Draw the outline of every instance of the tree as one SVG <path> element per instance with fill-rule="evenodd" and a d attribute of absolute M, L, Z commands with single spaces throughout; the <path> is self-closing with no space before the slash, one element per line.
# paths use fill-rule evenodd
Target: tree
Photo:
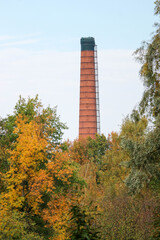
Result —
<path fill-rule="evenodd" d="M 60 144 L 62 139 L 63 134 L 63 130 L 67 128 L 66 125 L 61 122 L 59 116 L 57 116 L 57 109 L 55 108 L 49 108 L 51 107 L 44 108 L 41 102 L 38 98 L 38 94 L 35 98 L 30 98 L 30 97 L 26 100 L 20 96 L 19 100 L 15 106 L 14 111 L 12 115 L 8 115 L 7 118 L 1 119 L 0 122 L 0 148 L 3 152 L 3 159 L 1 167 L 1 169 L 7 169 L 7 166 L 3 163 L 6 163 L 5 159 L 7 158 L 5 151 L 6 148 L 10 148 L 12 144 L 16 139 L 16 135 L 13 131 L 16 126 L 15 121 L 16 123 L 16 118 L 19 114 L 23 117 L 27 117 L 28 118 L 28 122 L 34 119 L 37 123 L 41 123 L 44 127 L 44 131 L 50 136 L 50 143 L 52 143 L 54 147 Z"/>
<path fill-rule="evenodd" d="M 128 179 L 131 175 L 132 167 L 129 165 L 132 161 L 132 154 L 137 156 L 135 153 L 132 143 L 136 145 L 144 144 L 146 140 L 148 122 L 146 117 L 141 117 L 138 112 L 134 110 L 131 115 L 126 117 L 122 124 L 120 134 L 112 132 L 108 137 L 109 147 L 102 159 L 101 186 L 103 189 L 99 206 L 101 210 L 101 214 L 98 220 L 102 230 L 102 239 L 149 239 L 153 232 L 153 214 L 157 205 L 157 201 L 150 191 L 144 193 L 144 188 L 140 195 L 130 195 L 128 192 L 128 188 L 132 194 L 131 185 L 136 186 L 137 178 L 133 178 L 130 182 L 130 184 L 126 184 Z M 135 175 L 136 172 L 132 171 Z"/>
<path fill-rule="evenodd" d="M 14 240 L 14 234 L 19 234 L 19 239 L 26 239 L 24 234 L 32 233 L 34 239 L 48 239 L 52 237 L 54 239 L 68 239 L 67 228 L 71 217 L 70 210 L 71 206 L 78 197 L 78 187 L 81 183 L 77 176 L 77 167 L 70 158 L 68 151 L 62 151 L 59 145 L 62 132 L 60 126 L 61 124 L 51 110 L 42 110 L 36 99 L 35 101 L 36 105 L 32 104 L 29 113 L 26 111 L 25 107 L 30 107 L 27 105 L 14 116 L 15 119 L 12 123 L 12 129 L 13 139 L 7 139 L 8 131 L 4 132 L 2 138 L 4 146 L 5 145 L 8 167 L 1 174 L 2 186 L 3 186 L 0 197 L 0 233 L 4 232 L 4 226 L 10 225 L 10 222 L 15 219 L 17 222 L 22 221 L 22 228 L 18 229 L 13 226 L 13 236 L 9 238 Z M 55 129 L 58 124 L 58 130 Z M 28 223 L 31 228 L 28 229 Z"/>
<path fill-rule="evenodd" d="M 61 122 L 59 117 L 57 115 L 56 108 L 49 108 L 51 107 L 44 108 L 41 102 L 41 100 L 40 102 L 37 95 L 35 98 L 28 98 L 28 100 L 26 100 L 20 96 L 20 97 L 17 104 L 15 105 L 14 112 L 12 115 L 8 115 L 7 118 L 2 119 L 1 117 L 0 122 L 0 188 L 1 192 L 5 188 L 4 184 L 2 180 L 2 174 L 9 170 L 9 162 L 8 160 L 10 156 L 9 149 L 13 149 L 14 145 L 13 143 L 15 142 L 17 138 L 17 134 L 13 131 L 16 127 L 16 119 L 18 115 L 22 115 L 22 119 L 26 117 L 27 117 L 27 121 L 29 122 L 33 120 L 38 124 L 42 124 L 44 133 L 46 133 L 49 137 L 50 145 L 51 143 L 53 148 L 54 148 L 60 144 L 63 134 L 63 130 L 66 129 L 66 125 Z"/>
<path fill-rule="evenodd" d="M 8 214 L 4 216 L 1 223 L 0 234 L 0 239 L 3 240 L 9 240 L 13 239 L 22 240 L 43 240 L 44 238 L 34 231 L 35 224 L 24 215 L 26 214 L 13 210 L 15 211 L 8 212 Z"/>
<path fill-rule="evenodd" d="M 105 152 L 108 147 L 108 143 L 106 138 L 103 134 L 101 135 L 96 134 L 95 139 L 90 138 L 92 137 L 85 138 L 81 138 L 77 140 L 74 141 L 72 146 L 70 148 L 71 155 L 72 159 L 82 165 L 90 161 L 94 162 L 96 165 L 100 165 L 101 164 L 101 160 Z"/>
<path fill-rule="evenodd" d="M 145 42 L 136 52 L 137 58 L 142 64 L 140 75 L 143 81 L 145 88 L 143 96 L 141 101 L 139 105 L 139 112 L 134 110 L 133 114 L 135 117 L 135 112 L 138 113 L 140 118 L 145 114 L 152 120 L 152 124 L 149 129 L 144 136 L 143 140 L 139 137 L 140 141 L 134 141 L 134 139 L 130 140 L 125 136 L 122 143 L 125 149 L 129 152 L 131 160 L 130 159 L 129 166 L 131 170 L 129 175 L 126 180 L 126 182 L 131 191 L 134 192 L 141 191 L 142 187 L 147 187 L 156 181 L 158 185 L 160 173 L 159 171 L 160 163 L 159 158 L 160 160 L 160 71 L 159 73 L 160 65 L 160 25 L 155 23 L 156 27 L 156 31 L 150 42 Z M 158 0 L 155 3 L 155 15 L 160 15 L 160 1 Z"/>
<path fill-rule="evenodd" d="M 120 143 L 121 138 L 120 137 L 117 133 L 113 132 L 108 136 L 109 146 L 109 150 L 108 148 L 103 158 L 103 165 L 101 173 L 101 184 L 103 184 L 105 188 L 105 193 L 107 192 L 111 192 L 109 193 L 113 194 L 118 191 L 122 188 L 122 189 L 125 187 L 124 180 L 128 172 L 125 166 L 121 163 L 126 162 L 129 160 L 128 154 L 121 148 Z"/>
<path fill-rule="evenodd" d="M 75 219 L 76 223 L 73 227 L 73 231 L 72 231 L 74 238 L 72 239 L 78 239 L 80 235 L 83 240 L 82 235 L 86 237 L 86 239 L 98 239 L 93 237 L 94 233 L 97 237 L 95 227 L 97 220 L 97 215 L 99 212 L 98 203 L 101 198 L 102 190 L 100 182 L 100 174 L 102 166 L 102 160 L 108 146 L 108 142 L 105 136 L 103 135 L 96 135 L 95 139 L 89 138 L 91 137 L 86 138 L 82 138 L 74 141 L 70 148 L 70 155 L 72 159 L 80 165 L 79 172 L 80 177 L 85 180 L 85 187 L 83 190 L 84 194 L 82 195 L 81 200 L 79 204 L 80 208 L 75 207 L 72 212 L 74 215 L 73 223 Z M 88 209 L 85 212 L 84 209 Z M 87 221 L 82 221 L 85 219 Z M 82 222 L 82 227 L 81 225 Z M 90 236 L 89 234 L 90 231 Z"/>
<path fill-rule="evenodd" d="M 140 75 L 142 79 L 145 88 L 143 96 L 138 109 L 140 118 L 145 114 L 151 123 L 150 126 L 144 135 L 144 137 L 141 141 L 137 141 L 124 137 L 122 143 L 124 149 L 129 152 L 130 160 L 128 163 L 128 167 L 130 168 L 130 172 L 126 179 L 126 183 L 130 191 L 130 193 L 135 194 L 139 193 L 143 198 L 147 192 L 151 191 L 153 196 L 159 201 L 160 177 L 160 71 L 159 73 L 160 65 L 160 24 L 156 22 L 156 30 L 150 42 L 144 42 L 142 46 L 135 52 L 137 55 L 137 59 L 141 62 L 142 66 L 140 71 Z M 154 221 L 155 229 L 152 235 L 153 239 L 159 239 L 160 231 L 159 232 L 160 220 L 159 215 L 157 214 L 157 209 L 159 209 L 159 205 L 155 206 L 155 214 Z M 160 16 L 160 1 L 158 0 L 155 3 L 155 15 Z"/>
<path fill-rule="evenodd" d="M 72 226 L 70 230 L 69 228 L 70 236 L 71 234 L 70 240 L 98 240 L 99 238 L 99 232 L 93 225 L 94 220 L 92 216 L 86 214 L 86 212 L 83 208 L 83 211 L 78 205 L 74 205 L 71 210 L 72 216 Z"/>
<path fill-rule="evenodd" d="M 138 59 L 142 65 L 140 72 L 140 75 L 143 80 L 143 81 L 145 88 L 143 96 L 141 101 L 139 107 L 141 113 L 147 112 L 153 117 L 158 117 L 160 113 L 160 74 L 159 70 L 160 66 L 160 24 L 156 22 L 155 27 L 156 25 L 156 31 L 150 42 L 144 42 L 142 46 L 138 49 L 137 49 L 135 53 L 137 57 L 137 61 Z M 160 12 L 160 1 L 156 0 L 155 3 L 155 13 L 159 18 Z"/>
<path fill-rule="evenodd" d="M 57 110 L 55 106 L 55 108 L 51 108 L 49 105 L 47 108 L 44 108 L 41 102 L 38 98 L 38 94 L 35 98 L 28 98 L 27 102 L 23 97 L 22 99 L 21 95 L 18 102 L 15 106 L 14 113 L 14 117 L 20 114 L 23 116 L 27 116 L 28 117 L 28 121 L 33 120 L 33 119 L 44 125 L 44 130 L 48 135 L 50 138 L 50 143 L 52 143 L 53 147 L 54 147 L 60 144 L 62 139 L 63 134 L 63 130 L 67 128 L 65 124 L 61 122 L 59 116 L 57 116 Z"/>

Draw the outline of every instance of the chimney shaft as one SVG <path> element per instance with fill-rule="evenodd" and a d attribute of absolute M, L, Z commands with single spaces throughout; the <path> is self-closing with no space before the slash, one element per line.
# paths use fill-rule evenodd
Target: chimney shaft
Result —
<path fill-rule="evenodd" d="M 96 76 L 96 69 L 94 68 L 97 68 L 95 62 L 95 42 L 94 38 L 90 37 L 88 38 L 81 38 L 81 60 L 80 81 L 80 99 L 79 120 L 79 137 L 86 137 L 90 136 L 90 137 L 94 138 L 98 130 L 97 119 L 99 113 L 97 113 L 97 102 L 96 98 L 98 97 L 97 91 Z"/>

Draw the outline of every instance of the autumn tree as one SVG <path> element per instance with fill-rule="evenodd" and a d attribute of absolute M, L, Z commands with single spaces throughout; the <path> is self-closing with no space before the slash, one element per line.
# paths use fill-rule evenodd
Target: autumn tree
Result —
<path fill-rule="evenodd" d="M 5 236 L 3 234 L 12 221 L 17 220 L 17 228 L 14 227 L 7 231 L 13 232 L 13 236 L 9 236 L 11 240 L 18 234 L 19 239 L 28 239 L 24 236 L 30 233 L 30 239 L 70 239 L 67 230 L 71 216 L 70 209 L 74 202 L 78 196 L 78 187 L 81 183 L 77 176 L 77 168 L 75 163 L 71 160 L 68 152 L 63 152 L 60 147 L 60 139 L 62 135 L 62 129 L 66 126 L 61 124 L 54 111 L 49 108 L 43 109 L 37 99 L 29 100 L 28 104 L 22 98 L 16 108 L 14 119 L 11 125 L 13 138 L 11 140 L 9 132 L 3 130 L 3 134 L 1 139 L 6 148 L 6 157 L 8 166 L 1 173 L 2 189 L 0 197 L 0 230 L 1 236 Z M 22 228 L 18 229 L 18 221 L 22 222 Z M 7 120 L 3 121 L 8 124 Z M 25 110 L 29 107 L 29 111 Z"/>
<path fill-rule="evenodd" d="M 129 163 L 129 167 L 131 168 L 131 172 L 126 181 L 128 186 L 132 192 L 140 191 L 143 187 L 150 186 L 156 183 L 159 185 L 159 180 L 160 171 L 159 173 L 160 145 L 160 106 L 160 75 L 159 71 L 160 65 L 160 27 L 159 23 L 155 23 L 156 30 L 150 42 L 146 42 L 136 51 L 137 59 L 141 62 L 142 66 L 140 71 L 140 75 L 142 79 L 145 88 L 143 96 L 139 106 L 138 110 L 133 112 L 134 116 L 138 115 L 141 117 L 145 115 L 152 124 L 149 125 L 150 127 L 146 133 L 145 137 L 143 141 L 135 142 L 134 139 L 130 140 L 124 137 L 123 145 L 129 152 L 131 159 Z M 155 13 L 159 18 L 160 12 L 160 1 L 158 0 L 155 3 Z"/>
<path fill-rule="evenodd" d="M 128 165 L 130 169 L 130 173 L 126 179 L 126 183 L 131 193 L 137 194 L 138 193 L 145 196 L 147 192 L 151 191 L 153 196 L 159 201 L 160 177 L 160 71 L 159 73 L 160 65 L 160 27 L 159 23 L 155 23 L 156 30 L 152 38 L 149 42 L 144 42 L 142 46 L 135 52 L 138 59 L 142 65 L 140 72 L 140 75 L 143 81 L 144 87 L 145 87 L 143 96 L 141 101 L 137 110 L 138 115 L 141 117 L 145 115 L 148 119 L 150 124 L 148 130 L 144 136 L 143 140 L 137 142 L 133 138 L 132 140 L 124 137 L 122 144 L 124 149 L 128 151 L 130 158 Z M 159 239 L 160 233 L 159 229 L 160 223 L 160 218 L 158 213 L 159 205 L 155 209 L 155 215 L 154 219 L 155 223 L 155 230 L 152 239 Z M 155 15 L 160 16 L 160 1 L 158 0 L 155 3 Z"/>
<path fill-rule="evenodd" d="M 20 114 L 21 114 L 23 118 L 24 116 L 28 118 L 28 121 L 34 120 L 39 122 L 40 123 L 44 124 L 44 126 L 46 126 L 45 130 L 48 134 L 54 146 L 59 144 L 61 142 L 63 134 L 63 130 L 67 128 L 66 125 L 61 122 L 59 116 L 57 116 L 57 111 L 56 107 L 54 108 L 49 107 L 44 108 L 41 102 L 38 98 L 38 94 L 35 98 L 30 98 L 29 96 L 27 100 L 20 96 L 19 99 L 14 108 L 13 114 L 12 115 L 8 115 L 7 118 L 2 119 L 1 117 L 0 122 L 0 143 L 1 149 L 5 148 L 6 146 L 8 149 L 14 140 L 15 142 L 16 136 L 13 132 L 16 125 L 15 126 L 16 117 Z"/>
<path fill-rule="evenodd" d="M 66 129 L 66 125 L 62 123 L 57 115 L 57 113 L 56 108 L 49 108 L 51 107 L 44 108 L 41 102 L 38 98 L 39 97 L 25 99 L 20 96 L 19 100 L 15 106 L 14 111 L 12 115 L 8 115 L 6 118 L 0 119 L 0 190 L 4 190 L 4 185 L 2 179 L 2 173 L 5 173 L 9 168 L 9 163 L 8 159 L 10 155 L 9 151 L 7 150 L 12 149 L 14 148 L 13 143 L 16 141 L 17 135 L 14 131 L 14 130 L 16 126 L 16 118 L 20 113 L 22 117 L 22 118 L 27 117 L 29 123 L 32 119 L 33 120 L 39 124 L 43 124 L 43 129 L 48 135 L 50 139 L 50 144 L 52 143 L 53 148 L 54 148 L 61 143 L 61 141 L 63 134 L 63 130 Z"/>
<path fill-rule="evenodd" d="M 76 226 L 80 228 L 82 232 L 78 229 L 76 231 L 75 227 L 72 232 L 74 237 L 78 236 L 76 234 L 81 234 L 87 236 L 90 240 L 90 236 L 95 234 L 95 240 L 97 235 L 99 240 L 99 235 L 96 234 L 98 225 L 97 224 L 97 216 L 99 211 L 98 206 L 98 201 L 100 201 L 101 193 L 102 189 L 100 183 L 99 185 L 100 178 L 99 174 L 102 166 L 102 159 L 108 147 L 108 142 L 105 136 L 103 135 L 96 135 L 94 139 L 90 137 L 86 138 L 81 138 L 74 141 L 70 148 L 70 155 L 74 162 L 78 163 L 80 165 L 78 175 L 79 173 L 80 178 L 84 179 L 86 184 L 84 190 L 83 188 L 83 193 L 79 205 L 73 208 L 76 219 L 75 220 L 77 221 Z M 83 224 L 82 229 L 80 225 L 81 220 Z M 84 217 L 87 220 L 84 224 Z M 89 231 L 94 234 L 89 235 Z M 75 214 L 81 214 L 78 216 Z M 82 219 L 79 219 L 81 215 Z"/>
<path fill-rule="evenodd" d="M 131 162 L 131 153 L 133 149 L 128 149 L 124 142 L 125 140 L 129 144 L 133 142 L 138 145 L 139 144 L 143 144 L 145 142 L 147 133 L 147 126 L 148 122 L 145 116 L 141 118 L 138 112 L 134 111 L 131 115 L 125 118 L 122 124 L 120 134 L 113 132 L 108 136 L 109 147 L 106 152 L 102 159 L 102 165 L 100 183 L 103 190 L 101 196 L 101 201 L 99 205 L 100 209 L 100 215 L 98 219 L 98 222 L 101 227 L 102 239 L 136 239 L 134 240 L 143 239 L 149 239 L 153 232 L 154 228 L 153 219 L 154 211 L 157 205 L 157 200 L 150 191 L 139 194 L 134 195 L 130 195 L 128 185 L 126 185 L 128 177 L 131 175 L 130 160 Z M 134 179 L 133 179 L 132 183 L 135 184 Z"/>
<path fill-rule="evenodd" d="M 71 155 L 73 160 L 77 162 L 81 165 L 82 165 L 91 160 L 92 161 L 97 164 L 99 164 L 101 161 L 102 157 L 105 153 L 106 150 L 108 146 L 108 143 L 106 138 L 104 134 L 100 135 L 97 134 L 94 139 L 90 137 L 86 138 L 81 138 L 74 141 L 70 148 Z"/>

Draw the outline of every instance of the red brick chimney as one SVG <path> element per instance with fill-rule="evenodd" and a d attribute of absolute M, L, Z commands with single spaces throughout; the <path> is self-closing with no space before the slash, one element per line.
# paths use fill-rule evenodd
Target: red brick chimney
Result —
<path fill-rule="evenodd" d="M 79 120 L 79 137 L 86 137 L 90 136 L 90 137 L 94 138 L 96 133 L 100 133 L 99 106 L 99 98 L 98 77 L 98 73 L 97 54 L 95 42 L 94 38 L 90 37 L 88 38 L 81 38 L 81 61 L 80 82 L 80 99 Z"/>

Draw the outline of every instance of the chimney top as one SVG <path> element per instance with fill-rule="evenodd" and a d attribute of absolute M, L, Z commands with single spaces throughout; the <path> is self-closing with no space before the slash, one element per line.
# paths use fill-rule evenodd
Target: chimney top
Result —
<path fill-rule="evenodd" d="M 95 39 L 92 37 L 88 37 L 86 38 L 81 38 L 81 51 L 94 51 L 95 43 Z"/>

